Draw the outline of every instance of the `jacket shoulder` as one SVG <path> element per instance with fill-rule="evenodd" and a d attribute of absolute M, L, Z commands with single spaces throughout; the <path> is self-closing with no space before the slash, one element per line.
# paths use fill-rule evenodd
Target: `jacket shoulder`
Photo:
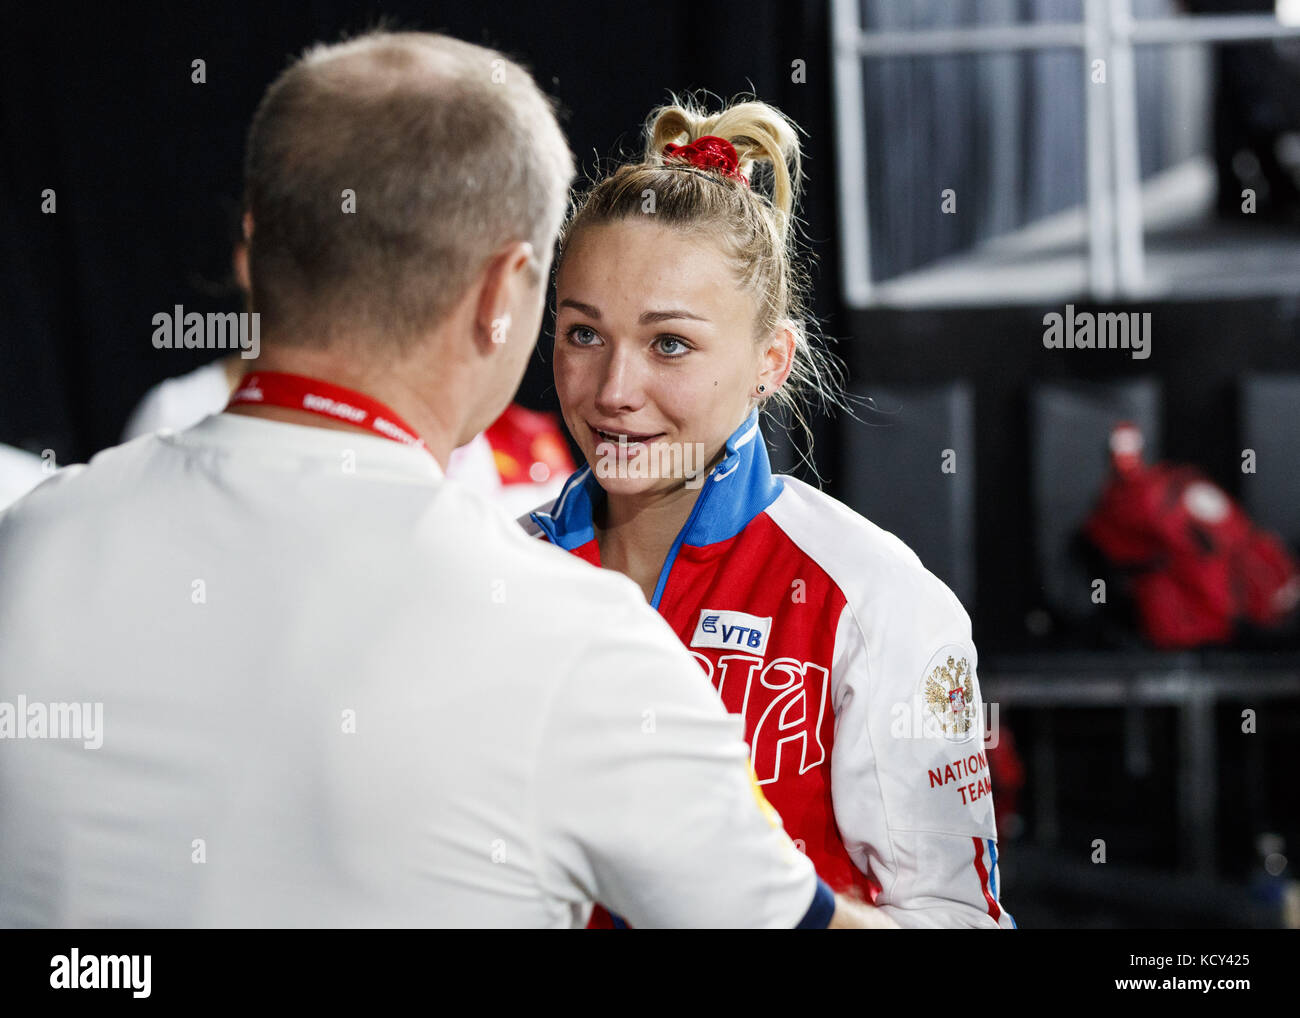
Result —
<path fill-rule="evenodd" d="M 532 514 L 539 511 L 548 513 L 552 511 L 557 500 L 553 498 L 535 507 L 517 518 L 516 522 L 529 537 L 540 537 L 543 533 L 540 527 L 532 518 Z"/>
<path fill-rule="evenodd" d="M 968 639 L 970 625 L 967 613 L 947 585 L 924 566 L 914 551 L 898 538 L 831 496 L 798 479 L 785 476 L 783 493 L 766 511 L 788 538 L 823 569 L 840 589 L 865 633 L 877 628 L 872 621 L 910 617 L 926 621 L 927 627 L 964 630 Z"/>

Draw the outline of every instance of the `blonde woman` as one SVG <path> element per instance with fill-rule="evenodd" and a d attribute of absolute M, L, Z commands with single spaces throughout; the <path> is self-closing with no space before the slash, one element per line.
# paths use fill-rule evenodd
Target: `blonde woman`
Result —
<path fill-rule="evenodd" d="M 741 716 L 759 786 L 824 879 L 837 891 L 856 893 L 903 926 L 1015 927 L 999 900 L 996 835 L 970 621 L 958 600 L 902 542 L 818 489 L 771 471 L 759 419 L 765 407 L 836 396 L 835 373 L 806 335 L 794 222 L 801 171 L 797 128 L 776 108 L 750 100 L 710 115 L 690 102 L 657 109 L 648 120 L 645 155 L 595 183 L 579 200 L 566 225 L 557 262 L 555 380 L 565 422 L 587 460 L 553 503 L 529 515 L 530 530 L 573 554 L 631 577 L 694 656 L 731 713 Z M 631 723 L 653 725 L 653 703 Z"/>

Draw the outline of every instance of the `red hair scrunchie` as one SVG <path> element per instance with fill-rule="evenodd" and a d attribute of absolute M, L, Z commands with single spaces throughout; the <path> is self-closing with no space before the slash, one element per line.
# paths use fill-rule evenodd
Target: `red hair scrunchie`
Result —
<path fill-rule="evenodd" d="M 663 153 L 664 158 L 683 159 L 696 168 L 717 173 L 738 181 L 748 186 L 748 181 L 739 170 L 739 160 L 735 147 L 728 141 L 718 136 L 706 135 L 687 145 L 668 144 L 664 146 Z"/>

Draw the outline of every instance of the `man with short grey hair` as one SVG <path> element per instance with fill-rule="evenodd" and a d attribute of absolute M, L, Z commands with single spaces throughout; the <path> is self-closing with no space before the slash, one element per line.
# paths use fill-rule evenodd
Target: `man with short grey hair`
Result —
<path fill-rule="evenodd" d="M 479 496 L 442 477 L 449 454 L 499 415 L 517 387 L 540 326 L 551 255 L 574 165 L 549 103 L 524 70 L 498 53 L 435 35 L 376 33 L 309 51 L 270 86 L 251 127 L 245 172 L 253 310 L 261 315 L 262 354 L 224 411 L 184 431 L 147 435 L 64 470 L 0 516 L 0 926 L 583 926 L 596 899 L 639 926 L 822 926 L 884 924 L 874 909 L 836 900 L 784 832 L 754 783 L 739 719 L 728 715 L 697 666 L 631 582 L 532 540 Z"/>

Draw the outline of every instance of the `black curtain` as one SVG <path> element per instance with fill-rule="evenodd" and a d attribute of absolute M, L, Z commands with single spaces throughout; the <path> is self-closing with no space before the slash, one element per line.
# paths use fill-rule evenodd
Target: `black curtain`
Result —
<path fill-rule="evenodd" d="M 82 461 L 117 440 L 131 407 L 152 384 L 210 360 L 213 352 L 154 350 L 151 316 L 178 303 L 207 311 L 238 308 L 229 279 L 231 228 L 240 193 L 244 133 L 260 94 L 291 57 L 316 40 L 332 41 L 381 22 L 396 29 L 436 30 L 501 49 L 526 64 L 563 107 L 563 123 L 581 167 L 590 172 L 621 143 L 630 153 L 639 149 L 642 119 L 672 91 L 704 88 L 724 97 L 751 90 L 784 110 L 808 132 L 808 230 L 820 259 L 816 311 L 833 319 L 834 254 L 828 15 L 826 4 L 677 0 L 645 6 L 572 0 L 362 3 L 321 0 L 309 3 L 39 5 L 19 15 L 9 12 L 0 55 L 0 126 L 4 215 L 0 308 L 0 441 L 36 450 L 54 449 L 60 464 Z M 529 406 L 552 409 L 549 322 L 519 397 Z M 206 84 L 191 83 L 192 60 L 206 62 Z M 57 211 L 42 213 L 42 194 L 53 189 Z M 804 81 L 795 81 L 795 60 L 804 60 Z"/>

